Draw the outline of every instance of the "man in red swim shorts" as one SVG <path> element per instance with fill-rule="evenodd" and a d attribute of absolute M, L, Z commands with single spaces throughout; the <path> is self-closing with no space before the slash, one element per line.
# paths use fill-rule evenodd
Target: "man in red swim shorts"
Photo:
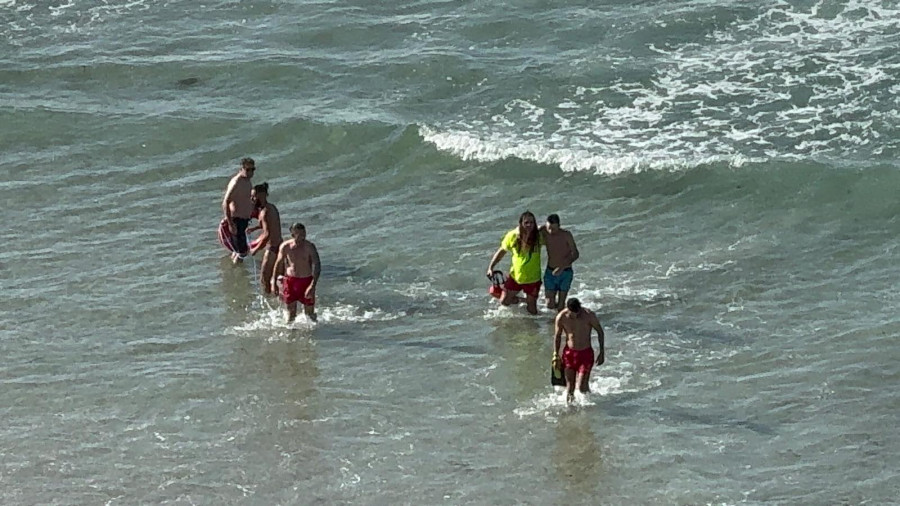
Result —
<path fill-rule="evenodd" d="M 574 399 L 574 391 L 577 383 L 580 392 L 586 393 L 590 392 L 589 385 L 590 372 L 595 362 L 590 337 L 593 329 L 597 329 L 599 345 L 599 352 L 596 359 L 596 366 L 605 363 L 604 342 L 604 332 L 596 315 L 591 311 L 581 306 L 580 301 L 576 298 L 569 298 L 566 304 L 566 308 L 559 313 L 555 320 L 555 330 L 552 363 L 556 369 L 563 368 L 566 380 L 567 394 L 567 402 L 571 403 Z M 558 353 L 561 343 L 562 332 L 566 333 L 566 342 L 562 352 L 561 362 Z"/>
<path fill-rule="evenodd" d="M 282 277 L 282 298 L 288 310 L 288 323 L 293 322 L 297 314 L 297 302 L 302 303 L 307 317 L 312 321 L 316 321 L 315 306 L 315 292 L 321 270 L 320 260 L 316 246 L 311 242 L 306 240 L 306 230 L 304 225 L 298 222 L 291 225 L 290 230 L 292 239 L 281 243 L 275 263 L 273 276 L 271 282 L 271 291 L 276 294 L 277 280 Z"/>

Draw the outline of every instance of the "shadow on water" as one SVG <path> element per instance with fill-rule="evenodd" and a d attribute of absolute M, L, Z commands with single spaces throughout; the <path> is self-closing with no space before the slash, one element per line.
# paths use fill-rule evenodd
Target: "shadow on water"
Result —
<path fill-rule="evenodd" d="M 231 261 L 228 257 L 223 257 L 218 264 L 221 272 L 222 288 L 222 293 L 230 313 L 237 313 L 240 317 L 245 317 L 249 308 L 255 299 L 256 295 L 250 269 L 247 265 L 233 265 Z"/>
<path fill-rule="evenodd" d="M 603 458 L 601 447 L 591 426 L 591 419 L 586 411 L 578 411 L 573 413 L 561 416 L 556 427 L 556 439 L 551 455 L 551 461 L 557 476 L 567 483 L 566 493 L 573 496 L 569 502 L 579 503 L 587 495 L 593 496 L 602 481 Z"/>
<path fill-rule="evenodd" d="M 195 85 L 199 83 L 200 79 L 196 77 L 190 77 L 177 80 L 176 83 L 179 88 L 187 88 Z"/>
<path fill-rule="evenodd" d="M 291 419 L 309 420 L 317 417 L 312 401 L 317 391 L 316 382 L 320 375 L 318 363 L 319 358 L 315 348 L 307 337 L 298 332 L 291 338 L 269 343 L 265 346 L 256 346 L 247 341 L 240 341 L 236 352 L 246 356 L 248 373 L 258 377 L 262 375 L 269 379 L 268 384 L 277 388 L 282 392 L 281 402 L 291 411 Z"/>
<path fill-rule="evenodd" d="M 544 324 L 536 319 L 526 318 L 524 319 L 510 319 L 495 326 L 488 335 L 489 352 L 491 356 L 500 358 L 505 362 L 504 366 L 498 369 L 497 373 L 510 376 L 499 381 L 504 384 L 515 387 L 515 396 L 522 400 L 531 398 L 537 392 L 546 388 L 547 377 L 543 372 L 547 370 L 544 358 L 548 358 L 551 345 L 550 336 Z"/>

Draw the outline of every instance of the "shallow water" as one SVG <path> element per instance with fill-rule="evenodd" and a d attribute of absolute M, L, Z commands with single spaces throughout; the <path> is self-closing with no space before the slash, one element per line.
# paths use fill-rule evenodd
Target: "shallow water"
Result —
<path fill-rule="evenodd" d="M 584 504 L 893 503 L 900 492 L 898 457 L 897 274 L 897 69 L 898 7 L 895 2 L 567 3 L 465 4 L 427 1 L 375 6 L 365 3 L 32 1 L 0 0 L 0 146 L 9 225 L 0 255 L 5 307 L 0 317 L 3 504 L 579 503 Z M 572 293 L 597 312 L 606 329 L 607 363 L 593 372 L 591 395 L 571 407 L 547 383 L 553 315 L 498 307 L 487 295 L 483 271 L 503 234 L 524 210 L 559 214 L 581 249 Z M 215 239 L 222 191 L 241 157 L 253 155 L 285 222 L 303 221 L 323 257 L 318 323 L 285 324 L 275 304 L 256 294 L 249 266 L 232 267 Z"/>

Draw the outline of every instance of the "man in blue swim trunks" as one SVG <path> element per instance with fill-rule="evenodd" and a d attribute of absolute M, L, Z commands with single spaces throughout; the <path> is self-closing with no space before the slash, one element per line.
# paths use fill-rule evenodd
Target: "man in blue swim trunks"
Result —
<path fill-rule="evenodd" d="M 546 224 L 541 229 L 545 243 L 548 256 L 548 260 L 543 279 L 547 307 L 559 311 L 565 309 L 566 298 L 571 286 L 574 274 L 572 265 L 579 257 L 579 253 L 572 235 L 569 231 L 560 227 L 560 218 L 556 213 L 548 216 Z"/>

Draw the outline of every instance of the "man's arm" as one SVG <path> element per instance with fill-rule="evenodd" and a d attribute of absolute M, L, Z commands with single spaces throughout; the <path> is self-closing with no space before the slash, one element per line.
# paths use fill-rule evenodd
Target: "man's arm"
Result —
<path fill-rule="evenodd" d="M 283 275 L 284 271 L 284 250 L 287 243 L 286 241 L 279 246 L 278 254 L 276 258 L 275 263 L 273 267 L 273 273 L 270 285 L 271 290 L 275 293 L 277 286 L 277 280 L 279 276 Z"/>
<path fill-rule="evenodd" d="M 264 247 L 267 247 L 269 236 L 269 228 L 267 216 L 267 210 L 264 209 L 260 211 L 258 219 L 262 232 L 256 241 L 256 246 L 249 252 L 252 257 L 256 252 Z M 249 234 L 250 229 L 246 230 Z"/>
<path fill-rule="evenodd" d="M 573 237 L 571 233 L 566 230 L 564 236 L 569 250 L 565 256 L 562 264 L 556 267 L 553 272 L 554 275 L 558 275 L 563 269 L 568 268 L 578 259 L 579 253 Z"/>
<path fill-rule="evenodd" d="M 315 287 L 319 279 L 321 272 L 321 264 L 319 255 L 316 247 L 313 243 L 309 243 L 311 248 L 310 260 L 313 276 L 312 286 Z"/>
<path fill-rule="evenodd" d="M 569 256 L 570 258 L 568 263 L 570 267 L 579 257 L 580 255 L 573 236 L 571 232 L 567 232 L 567 240 L 570 251 Z"/>
<path fill-rule="evenodd" d="M 553 348 L 552 361 L 556 369 L 561 369 L 558 365 L 559 356 L 558 354 L 560 349 L 562 332 L 563 332 L 563 328 L 561 324 L 562 313 L 558 313 L 555 319 L 555 327 L 553 343 Z"/>
<path fill-rule="evenodd" d="M 492 258 L 487 271 L 487 275 L 490 277 L 492 274 L 495 267 L 505 255 L 506 251 L 502 248 L 499 248 L 495 253 Z"/>
<path fill-rule="evenodd" d="M 232 201 L 234 190 L 236 183 L 236 179 L 232 178 L 229 182 L 224 195 L 222 203 L 222 208 L 224 217 L 230 222 L 232 221 L 230 206 L 230 202 Z"/>
<path fill-rule="evenodd" d="M 560 349 L 562 342 L 562 336 L 564 329 L 561 323 L 561 319 L 563 318 L 563 313 L 559 312 L 555 319 L 555 329 L 553 345 L 553 351 L 554 355 L 557 355 Z"/>
<path fill-rule="evenodd" d="M 603 364 L 605 361 L 605 337 L 603 329 L 596 315 L 592 312 L 591 314 L 590 323 L 592 327 L 596 330 L 598 334 L 599 350 L 597 355 L 597 359 L 596 364 L 599 365 Z"/>

